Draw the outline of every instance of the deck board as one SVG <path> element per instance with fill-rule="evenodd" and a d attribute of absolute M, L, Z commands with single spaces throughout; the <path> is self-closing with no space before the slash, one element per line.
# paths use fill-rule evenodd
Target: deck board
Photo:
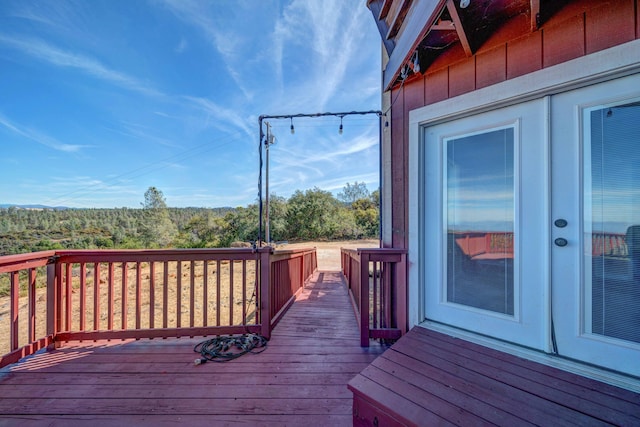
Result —
<path fill-rule="evenodd" d="M 206 338 L 199 337 L 188 338 L 67 343 L 60 349 L 35 355 L 0 371 L 0 425 L 86 425 L 93 422 L 103 425 L 151 425 L 180 423 L 187 425 L 247 424 L 252 425 L 352 425 L 352 394 L 347 387 L 347 382 L 386 349 L 373 343 L 369 349 L 360 347 L 358 328 L 341 274 L 332 272 L 316 274 L 275 328 L 266 350 L 259 354 L 248 354 L 230 362 L 193 365 L 197 355 L 192 348 Z"/>
<path fill-rule="evenodd" d="M 496 350 L 434 331 L 417 327 L 410 331 L 349 383 L 355 397 L 356 425 L 373 425 L 375 417 L 396 420 L 389 425 L 423 425 L 420 409 L 457 425 L 579 425 L 583 426 L 602 425 L 640 425 L 640 394 Z M 411 412 L 402 412 L 408 407 Z M 395 401 L 393 405 L 386 402 Z"/>

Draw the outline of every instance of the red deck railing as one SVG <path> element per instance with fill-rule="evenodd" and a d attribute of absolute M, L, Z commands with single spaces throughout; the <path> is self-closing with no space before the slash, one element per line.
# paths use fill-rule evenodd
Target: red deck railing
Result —
<path fill-rule="evenodd" d="M 600 256 L 621 257 L 627 257 L 629 254 L 628 248 L 626 240 L 626 235 L 622 233 L 611 233 L 597 232 L 592 234 L 592 246 L 591 250 L 594 257 Z"/>
<path fill-rule="evenodd" d="M 9 286 L 9 308 L 7 317 L 0 315 L 0 368 L 48 346 L 77 340 L 161 338 L 187 336 L 198 336 L 258 332 L 267 337 L 280 316 L 292 302 L 295 295 L 317 268 L 315 249 L 272 252 L 271 248 L 256 249 L 234 249 L 138 250 L 51 251 L 0 257 L 0 280 Z"/>
<path fill-rule="evenodd" d="M 370 339 L 397 339 L 407 331 L 407 304 L 406 281 L 406 251 L 397 249 L 371 248 L 367 249 L 341 249 L 342 272 L 345 276 L 360 329 L 361 346 L 368 347 Z"/>
<path fill-rule="evenodd" d="M 465 255 L 473 259 L 480 259 L 484 257 L 489 257 L 496 254 L 503 255 L 503 258 L 513 258 L 514 254 L 514 236 L 513 232 L 457 232 L 452 234 L 454 234 L 456 243 Z M 628 249 L 625 234 L 621 233 L 595 232 L 584 236 L 587 240 L 590 235 L 592 240 L 591 252 L 591 256 L 628 257 Z"/>
<path fill-rule="evenodd" d="M 495 254 L 503 255 L 504 258 L 513 258 L 514 254 L 514 232 L 457 232 L 452 234 L 454 234 L 456 244 L 459 246 L 463 253 L 471 258 L 478 258 L 489 257 Z"/>

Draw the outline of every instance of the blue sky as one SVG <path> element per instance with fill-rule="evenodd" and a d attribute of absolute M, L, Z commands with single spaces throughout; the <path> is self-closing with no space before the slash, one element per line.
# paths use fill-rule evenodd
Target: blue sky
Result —
<path fill-rule="evenodd" d="M 142 0 L 69 1 L 63 0 L 2 0 L 0 8 L 0 203 L 60 205 L 75 207 L 139 207 L 147 187 L 154 186 L 163 191 L 169 206 L 245 206 L 256 201 L 258 172 L 258 115 L 376 110 L 380 108 L 380 39 L 365 0 L 236 1 Z M 297 189 L 319 188 L 337 193 L 349 182 L 365 182 L 371 191 L 378 187 L 378 145 L 377 116 L 345 116 L 343 135 L 338 135 L 339 118 L 294 119 L 296 134 L 291 136 L 289 120 L 271 120 L 278 143 L 271 148 L 270 191 L 287 198 Z"/>

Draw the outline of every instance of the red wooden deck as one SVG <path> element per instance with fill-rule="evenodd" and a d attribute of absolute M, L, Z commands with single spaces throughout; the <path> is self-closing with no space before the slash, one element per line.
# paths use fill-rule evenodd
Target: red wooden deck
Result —
<path fill-rule="evenodd" d="M 580 426 L 603 425 L 640 426 L 640 394 L 619 388 L 440 333 L 417 327 L 403 337 L 352 380 L 349 387 L 354 391 L 354 426 L 394 425 L 493 425 L 514 426 L 527 425 Z"/>
<path fill-rule="evenodd" d="M 197 355 L 192 348 L 204 338 L 69 343 L 56 351 L 37 354 L 23 361 L 0 370 L 0 425 L 133 425 L 157 424 L 212 425 L 243 423 L 253 425 L 352 425 L 352 394 L 347 387 L 348 381 L 375 359 L 385 349 L 377 346 L 361 349 L 358 328 L 341 274 L 336 272 L 318 272 L 274 330 L 267 348 L 262 354 L 248 354 L 230 362 L 193 365 Z"/>

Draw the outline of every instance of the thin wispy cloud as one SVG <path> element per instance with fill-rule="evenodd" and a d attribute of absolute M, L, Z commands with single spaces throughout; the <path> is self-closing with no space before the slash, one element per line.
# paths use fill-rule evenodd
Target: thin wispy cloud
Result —
<path fill-rule="evenodd" d="M 183 37 L 182 36 L 179 43 L 177 47 L 176 45 L 175 52 L 178 53 L 182 53 L 188 48 L 188 44 L 187 40 Z"/>
<path fill-rule="evenodd" d="M 77 152 L 84 148 L 89 147 L 86 145 L 66 144 L 59 141 L 54 138 L 31 128 L 14 123 L 5 116 L 0 113 L 0 125 L 14 134 L 28 139 L 37 143 L 62 152 Z"/>
<path fill-rule="evenodd" d="M 188 101 L 193 105 L 205 112 L 208 116 L 208 120 L 209 124 L 215 127 L 227 127 L 228 123 L 234 128 L 243 130 L 250 138 L 255 137 L 256 131 L 249 126 L 250 121 L 248 117 L 244 117 L 239 114 L 238 110 L 226 108 L 221 106 L 209 99 L 196 97 L 185 96 L 184 99 Z"/>
<path fill-rule="evenodd" d="M 358 57 L 357 48 L 362 40 L 363 29 L 361 25 L 361 9 L 351 10 L 348 2 L 337 0 L 318 2 L 296 0 L 286 7 L 280 19 L 275 23 L 272 35 L 271 55 L 276 73 L 281 82 L 280 86 L 284 86 L 283 80 L 288 78 L 283 67 L 287 66 L 285 59 L 287 50 L 300 45 L 314 52 L 311 63 L 305 65 L 305 80 L 299 83 L 303 87 L 304 99 L 293 104 L 292 108 L 299 108 L 305 105 L 311 105 L 318 110 L 325 110 L 327 104 L 339 91 L 344 84 L 349 65 L 357 61 Z"/>
<path fill-rule="evenodd" d="M 237 58 L 238 52 L 242 50 L 239 48 L 240 42 L 243 37 L 243 33 L 239 32 L 232 32 L 227 29 L 222 28 L 224 22 L 216 18 L 216 6 L 210 3 L 190 0 L 163 0 L 162 3 L 178 18 L 184 22 L 198 29 L 205 37 L 208 41 L 224 59 L 226 70 L 246 99 L 250 101 L 253 97 L 253 93 L 245 86 L 241 73 L 237 72 Z"/>
<path fill-rule="evenodd" d="M 10 47 L 24 54 L 56 66 L 75 69 L 96 78 L 123 88 L 135 91 L 145 95 L 154 96 L 163 96 L 163 94 L 147 84 L 125 73 L 111 69 L 101 63 L 97 60 L 88 56 L 64 50 L 38 39 L 24 39 L 12 37 L 0 34 L 0 44 Z"/>
<path fill-rule="evenodd" d="M 68 1 L 40 1 L 36 3 L 25 1 L 21 1 L 11 6 L 15 6 L 8 13 L 9 15 L 30 21 L 34 24 L 45 27 L 57 33 L 73 35 L 77 36 L 81 33 L 85 37 L 91 37 L 86 15 L 87 7 L 87 3 L 82 1 Z"/>

